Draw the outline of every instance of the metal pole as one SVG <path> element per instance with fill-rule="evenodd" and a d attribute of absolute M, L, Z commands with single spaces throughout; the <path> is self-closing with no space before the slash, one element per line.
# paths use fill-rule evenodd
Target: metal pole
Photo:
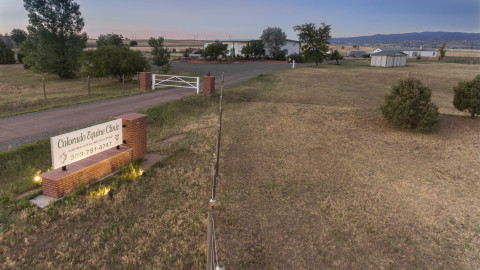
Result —
<path fill-rule="evenodd" d="M 220 148 L 221 133 L 222 115 L 223 107 L 222 109 L 223 97 L 224 79 L 224 75 L 222 72 L 222 86 L 220 95 L 219 110 L 219 115 L 218 126 L 217 137 L 215 155 L 214 165 L 213 169 L 212 178 L 212 200 L 215 200 L 216 186 L 216 178 L 218 175 L 219 162 Z"/>
<path fill-rule="evenodd" d="M 44 97 L 45 101 L 47 99 L 46 94 L 45 83 L 45 79 L 43 76 L 42 81 L 43 87 Z"/>
<path fill-rule="evenodd" d="M 125 77 L 123 73 L 122 76 L 122 80 L 123 88 L 123 92 L 125 95 Z"/>
<path fill-rule="evenodd" d="M 88 96 L 90 96 L 90 76 L 88 76 Z"/>

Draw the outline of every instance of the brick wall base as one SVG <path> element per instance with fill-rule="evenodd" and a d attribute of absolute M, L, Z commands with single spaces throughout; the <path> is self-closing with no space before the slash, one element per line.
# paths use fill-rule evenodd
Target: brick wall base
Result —
<path fill-rule="evenodd" d="M 55 198 L 59 198 L 75 190 L 81 185 L 86 185 L 91 182 L 102 178 L 120 169 L 120 167 L 126 164 L 132 160 L 133 148 L 123 144 L 119 149 L 113 148 L 102 152 L 82 160 L 78 161 L 67 166 L 67 171 L 62 171 L 61 168 L 47 172 L 41 175 L 42 179 L 42 190 L 44 195 Z"/>

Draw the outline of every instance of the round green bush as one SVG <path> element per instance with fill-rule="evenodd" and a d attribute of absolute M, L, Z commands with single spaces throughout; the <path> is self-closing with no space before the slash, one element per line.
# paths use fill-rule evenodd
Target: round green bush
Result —
<path fill-rule="evenodd" d="M 475 114 L 480 114 L 480 75 L 478 75 L 471 81 L 463 81 L 459 82 L 457 87 L 454 88 L 454 96 L 453 103 L 454 107 L 461 111 L 467 111 L 473 119 L 475 116 Z"/>
<path fill-rule="evenodd" d="M 405 78 L 399 80 L 397 85 L 393 85 L 391 93 L 385 96 L 385 104 L 381 108 L 384 118 L 396 127 L 414 129 L 423 132 L 430 131 L 435 127 L 439 113 L 438 112 L 438 107 L 431 102 L 431 90 L 427 87 L 422 85 L 420 80 L 408 76 Z"/>

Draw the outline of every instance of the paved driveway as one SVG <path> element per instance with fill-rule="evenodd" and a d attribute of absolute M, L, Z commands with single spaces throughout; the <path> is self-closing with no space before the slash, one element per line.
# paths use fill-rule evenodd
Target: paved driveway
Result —
<path fill-rule="evenodd" d="M 33 142 L 39 139 L 51 137 L 100 122 L 108 120 L 112 117 L 126 113 L 138 111 L 146 108 L 156 106 L 163 103 L 189 95 L 194 94 L 194 90 L 182 88 L 172 88 L 165 90 L 160 90 L 145 94 L 104 100 L 53 109 L 10 117 L 0 118 L 0 152 L 6 151 L 10 147 L 12 149 L 24 144 Z M 258 62 L 254 63 L 212 64 L 196 64 L 180 62 L 172 62 L 172 69 L 199 73 L 204 74 L 210 71 L 212 76 L 216 76 L 216 84 L 219 88 L 221 81 L 221 74 L 225 71 L 225 84 L 230 85 L 235 84 L 254 77 L 260 74 L 267 73 L 277 70 L 292 67 L 288 64 L 268 63 Z"/>

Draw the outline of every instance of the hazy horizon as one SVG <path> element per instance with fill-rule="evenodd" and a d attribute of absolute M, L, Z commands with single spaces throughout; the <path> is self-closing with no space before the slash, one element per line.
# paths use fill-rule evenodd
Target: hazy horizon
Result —
<path fill-rule="evenodd" d="M 95 39 L 101 34 L 116 33 L 130 39 L 147 39 L 151 37 L 163 36 L 168 39 L 196 39 L 201 40 L 224 39 L 241 39 L 258 38 L 266 27 L 281 27 L 289 39 L 296 39 L 297 35 L 293 30 L 294 25 L 312 22 L 318 25 L 323 22 L 332 26 L 332 38 L 348 37 L 367 36 L 378 34 L 397 34 L 417 32 L 455 32 L 480 33 L 480 0 L 431 0 L 419 1 L 407 0 L 401 3 L 373 0 L 360 4 L 353 0 L 341 0 L 334 2 L 321 3 L 311 0 L 301 0 L 294 2 L 284 0 L 272 1 L 255 1 L 247 0 L 236 6 L 219 0 L 195 1 L 190 0 L 167 2 L 149 0 L 133 1 L 120 0 L 116 1 L 107 1 L 77 0 L 82 16 L 85 20 L 84 32 L 88 34 L 90 39 Z M 28 24 L 28 15 L 23 6 L 23 1 L 0 0 L 0 34 L 10 33 L 13 28 L 25 29 Z"/>

